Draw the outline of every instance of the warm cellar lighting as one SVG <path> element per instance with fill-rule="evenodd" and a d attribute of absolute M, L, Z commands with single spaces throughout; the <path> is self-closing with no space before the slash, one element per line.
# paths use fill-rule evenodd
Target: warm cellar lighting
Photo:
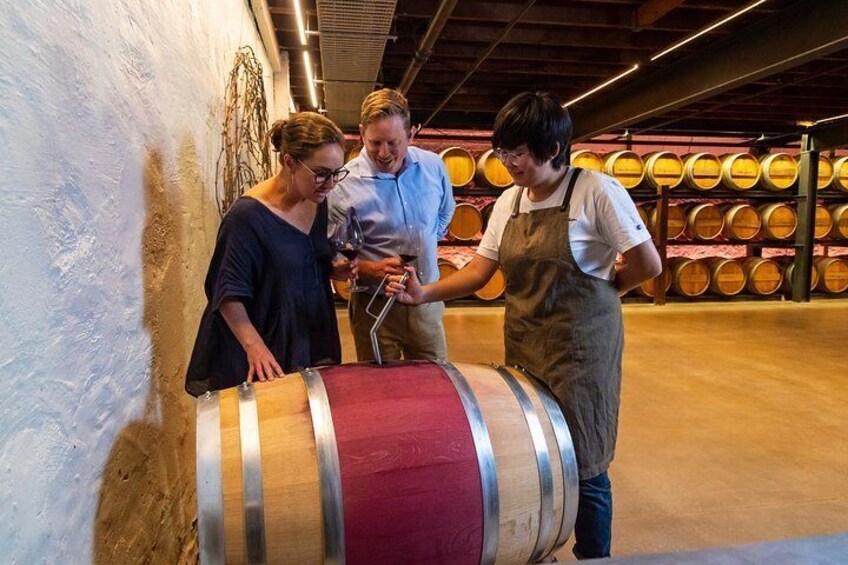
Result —
<path fill-rule="evenodd" d="M 601 84 L 588 91 L 574 99 L 564 104 L 563 107 L 567 107 L 603 89 L 637 70 L 640 66 L 636 64 L 629 69 Z"/>
<path fill-rule="evenodd" d="M 307 45 L 307 41 L 305 29 L 305 26 L 300 3 L 300 0 L 293 0 L 294 7 L 300 41 L 302 45 Z"/>
<path fill-rule="evenodd" d="M 662 51 L 651 57 L 650 61 L 654 61 L 690 42 L 699 37 L 715 29 L 740 16 L 765 2 L 767 0 L 758 0 L 721 20 L 705 28 Z"/>
<path fill-rule="evenodd" d="M 309 53 L 308 51 L 304 51 L 303 54 L 304 62 L 306 69 L 307 80 L 308 84 L 311 101 L 314 108 L 319 108 L 315 85 Z"/>
<path fill-rule="evenodd" d="M 832 121 L 839 120 L 839 119 L 848 118 L 848 114 L 843 114 L 841 115 L 833 116 L 819 120 L 812 124 L 810 125 L 817 125 L 821 123 Z"/>

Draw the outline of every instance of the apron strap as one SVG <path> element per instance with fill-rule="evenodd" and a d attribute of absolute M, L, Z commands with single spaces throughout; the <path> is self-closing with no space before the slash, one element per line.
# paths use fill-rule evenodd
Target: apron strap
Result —
<path fill-rule="evenodd" d="M 513 209 L 511 215 L 512 218 L 516 218 L 519 214 L 520 204 L 524 189 L 524 187 L 520 187 L 516 194 L 513 205 Z"/>
<path fill-rule="evenodd" d="M 566 192 L 564 196 L 560 209 L 561 212 L 567 210 L 570 204 L 571 197 L 578 178 L 583 169 L 575 167 L 571 169 L 570 173 L 571 175 L 569 179 Z"/>

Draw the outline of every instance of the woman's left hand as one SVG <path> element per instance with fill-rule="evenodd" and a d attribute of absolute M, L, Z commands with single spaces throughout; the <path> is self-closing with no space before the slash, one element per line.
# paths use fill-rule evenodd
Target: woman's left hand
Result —
<path fill-rule="evenodd" d="M 333 261 L 333 269 L 332 278 L 338 280 L 354 279 L 358 277 L 359 266 L 359 262 L 358 258 L 351 261 L 343 258 L 337 261 Z"/>

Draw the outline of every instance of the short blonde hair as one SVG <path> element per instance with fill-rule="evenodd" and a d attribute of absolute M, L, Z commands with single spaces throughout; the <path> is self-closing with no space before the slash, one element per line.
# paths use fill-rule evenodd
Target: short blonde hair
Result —
<path fill-rule="evenodd" d="M 407 131 L 411 128 L 411 120 L 408 102 L 404 95 L 395 89 L 385 88 L 373 92 L 364 98 L 361 108 L 361 113 L 360 122 L 363 127 L 367 127 L 371 123 L 384 118 L 390 118 L 394 116 L 400 116 Z"/>
<path fill-rule="evenodd" d="M 289 154 L 295 159 L 304 160 L 310 156 L 314 150 L 328 144 L 335 143 L 344 148 L 344 135 L 335 123 L 322 115 L 312 112 L 300 112 L 291 115 L 286 119 L 277 120 L 272 126 L 268 135 L 275 150 L 280 153 L 280 159 L 285 154 Z"/>

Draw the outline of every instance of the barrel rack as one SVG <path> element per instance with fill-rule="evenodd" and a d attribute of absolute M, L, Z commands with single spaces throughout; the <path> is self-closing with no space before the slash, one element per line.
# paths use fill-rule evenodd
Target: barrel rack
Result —
<path fill-rule="evenodd" d="M 793 248 L 795 252 L 795 272 L 800 274 L 791 280 L 791 299 L 795 302 L 810 302 L 812 294 L 811 275 L 814 247 L 818 245 L 824 247 L 825 257 L 830 246 L 848 247 L 848 239 L 815 240 L 814 235 L 816 205 L 817 201 L 848 202 L 848 194 L 818 194 L 817 183 L 819 160 L 819 153 L 848 145 L 848 116 L 825 123 L 811 126 L 797 133 L 757 139 L 751 148 L 752 152 L 766 153 L 773 146 L 784 146 L 800 136 L 799 180 L 795 192 L 790 195 L 759 190 L 752 190 L 741 193 L 723 190 L 711 191 L 707 194 L 687 189 L 670 189 L 666 186 L 661 186 L 654 192 L 639 188 L 630 191 L 631 198 L 636 202 L 657 201 L 657 228 L 654 238 L 662 263 L 663 272 L 655 281 L 653 303 L 660 306 L 666 304 L 666 288 L 661 282 L 668 268 L 668 209 L 670 200 L 698 200 L 745 201 L 760 200 L 766 202 L 797 201 L 798 226 L 794 241 L 757 241 L 749 243 L 689 241 L 671 242 L 671 245 L 708 245 L 744 246 L 748 257 L 761 256 L 763 248 Z M 630 148 L 633 139 L 627 135 L 624 142 Z"/>

